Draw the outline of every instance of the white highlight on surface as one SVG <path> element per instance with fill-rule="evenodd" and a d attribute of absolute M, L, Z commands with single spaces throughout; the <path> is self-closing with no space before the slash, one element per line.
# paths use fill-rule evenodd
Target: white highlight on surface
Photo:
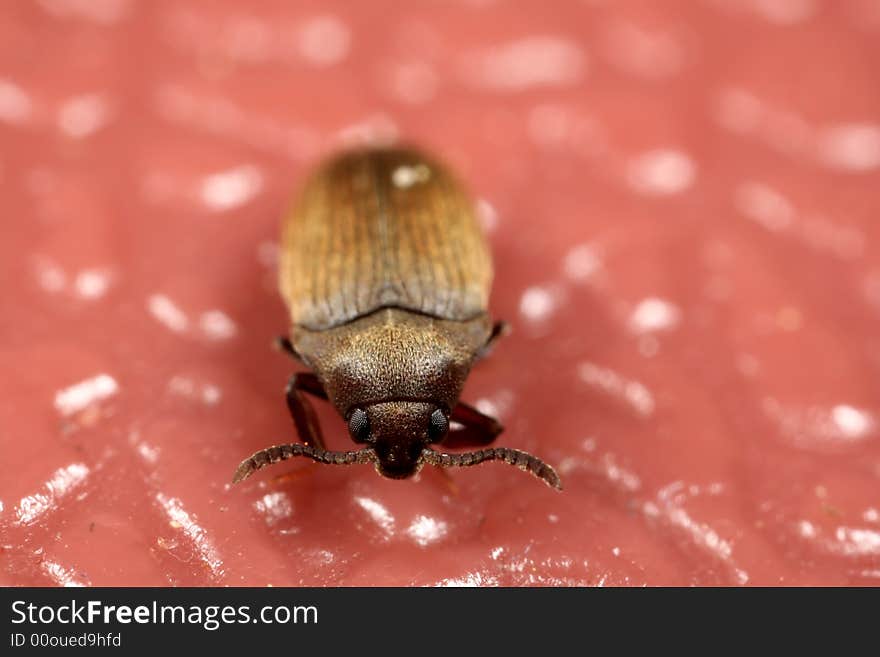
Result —
<path fill-rule="evenodd" d="M 817 156 L 822 163 L 829 167 L 844 171 L 856 173 L 874 170 L 880 167 L 880 124 L 872 123 L 851 123 L 836 125 L 825 129 L 820 132 L 817 139 Z"/>
<path fill-rule="evenodd" d="M 555 104 L 546 103 L 535 106 L 528 114 L 527 128 L 529 135 L 536 144 L 543 146 L 556 146 L 570 143 L 570 138 L 573 126 L 573 122 L 570 110 L 566 107 Z"/>
<path fill-rule="evenodd" d="M 874 522 L 872 523 L 880 522 L 880 511 L 876 508 L 870 507 L 864 511 L 862 515 L 863 519 L 867 522 Z M 0 510 L 2 510 L 1 506 Z"/>
<path fill-rule="evenodd" d="M 42 491 L 22 498 L 14 510 L 16 524 L 27 525 L 36 521 L 55 506 L 64 497 L 84 482 L 88 476 L 90 471 L 85 464 L 77 462 L 56 470 L 44 486 Z"/>
<path fill-rule="evenodd" d="M 63 133 L 72 138 L 79 139 L 90 136 L 102 128 L 106 123 L 110 114 L 109 102 L 100 94 L 94 93 L 88 93 L 72 97 L 63 102 L 59 110 L 57 119 L 58 127 Z"/>
<path fill-rule="evenodd" d="M 30 98 L 24 90 L 16 84 L 6 79 L 0 78 L 0 121 L 13 124 L 20 124 L 26 122 L 30 117 L 32 110 L 32 103 Z"/>
<path fill-rule="evenodd" d="M 602 457 L 602 469 L 607 480 L 622 490 L 630 493 L 638 491 L 641 487 L 641 481 L 637 474 L 618 465 L 613 454 L 607 453 Z"/>
<path fill-rule="evenodd" d="M 709 525 L 695 521 L 681 505 L 681 499 L 684 495 L 684 483 L 680 481 L 674 481 L 658 491 L 657 499 L 659 506 L 649 502 L 645 504 L 645 513 L 650 516 L 658 516 L 661 511 L 665 520 L 688 535 L 695 545 L 703 549 L 731 567 L 734 576 L 740 585 L 746 584 L 750 578 L 747 573 L 732 562 L 732 546 L 730 542 L 724 539 Z"/>
<path fill-rule="evenodd" d="M 259 168 L 253 165 L 247 164 L 207 176 L 203 181 L 200 188 L 200 197 L 204 204 L 210 209 L 216 212 L 227 211 L 241 206 L 253 199 L 263 187 L 263 176 Z"/>
<path fill-rule="evenodd" d="M 298 46 L 302 55 L 314 65 L 322 67 L 333 65 L 345 59 L 349 52 L 351 36 L 348 26 L 335 16 L 329 15 L 324 15 L 309 19 L 302 27 L 299 33 Z"/>
<path fill-rule="evenodd" d="M 448 532 L 448 525 L 443 521 L 423 515 L 417 515 L 405 532 L 420 546 L 424 547 L 437 542 L 444 538 Z"/>
<path fill-rule="evenodd" d="M 144 442 L 141 442 L 136 445 L 136 450 L 139 456 L 148 464 L 152 465 L 157 464 L 160 452 L 159 448 L 148 444 Z"/>
<path fill-rule="evenodd" d="M 109 288 L 111 279 L 109 271 L 101 269 L 88 269 L 78 272 L 74 282 L 74 286 L 78 295 L 83 298 L 88 299 L 97 299 L 103 296 Z"/>
<path fill-rule="evenodd" d="M 384 114 L 377 114 L 368 117 L 356 123 L 346 126 L 339 131 L 338 136 L 343 143 L 351 145 L 372 145 L 379 146 L 392 144 L 398 139 L 399 131 L 397 124 L 388 116 Z"/>
<path fill-rule="evenodd" d="M 815 526 L 810 522 L 806 520 L 803 520 L 798 523 L 798 530 L 800 535 L 805 538 L 813 538 L 817 535 L 817 531 Z"/>
<path fill-rule="evenodd" d="M 578 366 L 579 377 L 587 384 L 598 389 L 623 402 L 639 415 L 645 417 L 649 416 L 655 411 L 655 404 L 654 397 L 646 386 L 636 380 L 628 380 L 613 370 L 585 361 Z"/>
<path fill-rule="evenodd" d="M 781 434 L 788 438 L 795 446 L 810 449 L 857 443 L 871 436 L 876 426 L 875 420 L 870 413 L 847 404 L 839 404 L 830 408 L 818 406 L 801 407 L 784 405 L 771 396 L 762 401 L 762 409 L 777 425 Z"/>
<path fill-rule="evenodd" d="M 650 32 L 635 24 L 622 22 L 613 25 L 604 36 L 605 48 L 613 62 L 628 73 L 651 79 L 659 79 L 672 76 L 680 72 L 684 59 L 683 49 L 679 42 L 666 32 Z"/>
<path fill-rule="evenodd" d="M 692 186 L 696 177 L 696 166 L 691 157 L 682 151 L 674 149 L 656 149 L 644 153 L 636 157 L 628 164 L 626 174 L 627 182 L 633 190 L 642 194 L 652 196 L 668 196 L 682 193 Z"/>
<path fill-rule="evenodd" d="M 817 10 L 816 0 L 752 0 L 751 4 L 754 12 L 767 21 L 779 25 L 788 26 L 803 22 L 813 17 Z"/>
<path fill-rule="evenodd" d="M 147 309 L 158 321 L 174 332 L 179 333 L 186 331 L 189 325 L 189 321 L 186 315 L 170 298 L 161 293 L 157 293 L 150 296 L 147 301 Z"/>
<path fill-rule="evenodd" d="M 650 297 L 643 300 L 636 306 L 629 319 L 629 329 L 636 334 L 672 330 L 679 325 L 681 318 L 681 313 L 677 306 L 672 303 L 656 297 Z"/>
<path fill-rule="evenodd" d="M 761 101 L 748 90 L 736 87 L 725 88 L 720 92 L 717 99 L 716 116 L 719 123 L 728 130 L 740 134 L 747 134 L 756 130 L 763 116 L 763 109 Z"/>
<path fill-rule="evenodd" d="M 485 232 L 492 232 L 497 228 L 499 221 L 498 210 L 487 200 L 482 198 L 477 200 L 476 205 L 476 214 L 482 228 Z"/>
<path fill-rule="evenodd" d="M 82 587 L 89 586 L 89 582 L 84 582 L 78 579 L 74 570 L 63 566 L 57 562 L 46 560 L 41 563 L 42 570 L 54 581 L 56 585 L 66 587 Z"/>
<path fill-rule="evenodd" d="M 169 497 L 161 493 L 157 493 L 155 498 L 165 512 L 171 526 L 176 529 L 181 529 L 186 537 L 191 541 L 200 560 L 208 569 L 215 578 L 223 574 L 223 563 L 215 546 L 208 536 L 206 530 L 196 523 L 191 516 L 184 508 L 181 500 L 175 497 Z"/>
<path fill-rule="evenodd" d="M 575 281 L 581 282 L 589 280 L 600 269 L 602 264 L 599 255 L 591 245 L 587 244 L 582 244 L 574 247 L 565 255 L 563 263 L 565 273 L 571 279 Z"/>
<path fill-rule="evenodd" d="M 268 268 L 277 268 L 280 257 L 280 246 L 277 242 L 271 241 L 264 241 L 259 244 L 257 248 L 257 259 L 260 264 Z"/>
<path fill-rule="evenodd" d="M 118 383 L 112 376 L 103 373 L 58 391 L 55 396 L 54 403 L 55 408 L 64 416 L 72 415 L 88 407 L 93 404 L 115 395 L 119 389 Z"/>
<path fill-rule="evenodd" d="M 390 89 L 394 96 L 405 102 L 413 104 L 420 104 L 428 102 L 433 99 L 436 94 L 438 84 L 436 72 L 428 63 L 416 61 L 401 61 L 394 64 L 388 75 Z"/>
<path fill-rule="evenodd" d="M 280 491 L 276 491 L 265 495 L 254 503 L 254 507 L 263 517 L 268 526 L 272 526 L 292 516 L 293 512 L 293 506 L 290 498 L 287 493 Z"/>
<path fill-rule="evenodd" d="M 880 532 L 871 529 L 857 528 L 841 526 L 836 529 L 835 536 L 838 542 L 838 550 L 846 555 L 851 556 L 880 555 Z"/>
<path fill-rule="evenodd" d="M 95 22 L 104 25 L 111 25 L 123 19 L 129 11 L 133 0 L 38 0 L 39 5 L 50 14 L 60 18 L 78 18 Z"/>
<path fill-rule="evenodd" d="M 42 257 L 35 258 L 34 266 L 39 285 L 47 292 L 52 293 L 56 293 L 61 291 L 66 287 L 67 281 L 67 276 L 63 269 L 54 261 L 48 258 Z"/>
<path fill-rule="evenodd" d="M 739 186 L 735 193 L 735 205 L 744 215 L 770 231 L 780 231 L 791 225 L 794 220 L 795 211 L 790 201 L 780 193 L 763 183 L 755 181 L 747 181 Z"/>
<path fill-rule="evenodd" d="M 556 291 L 549 288 L 537 286 L 531 286 L 525 290 L 520 300 L 519 311 L 523 317 L 535 323 L 545 321 L 556 311 L 560 304 L 560 294 Z"/>
<path fill-rule="evenodd" d="M 395 186 L 402 189 L 406 189 L 418 183 L 425 182 L 430 179 L 431 171 L 429 167 L 424 164 L 418 164 L 414 166 L 402 165 L 396 168 L 392 173 L 392 181 Z"/>
<path fill-rule="evenodd" d="M 520 91 L 534 88 L 571 85 L 579 82 L 587 68 L 587 55 L 576 42 L 553 36 L 533 36 L 518 40 L 484 52 L 472 55 L 464 63 L 466 77 L 474 84 L 499 91 Z"/>
<path fill-rule="evenodd" d="M 395 520 L 393 516 L 384 505 L 374 499 L 362 496 L 358 496 L 353 499 L 370 517 L 388 538 L 394 531 Z"/>
<path fill-rule="evenodd" d="M 198 384 L 193 380 L 184 376 L 178 375 L 173 377 L 168 384 L 168 390 L 173 394 L 179 395 L 187 398 L 200 400 L 205 404 L 209 406 L 215 406 L 222 398 L 222 390 L 216 385 L 209 383 Z"/>
<path fill-rule="evenodd" d="M 499 581 L 496 577 L 490 576 L 485 576 L 479 572 L 467 573 L 461 577 L 444 579 L 438 582 L 437 587 L 478 587 L 499 586 Z"/>
<path fill-rule="evenodd" d="M 201 315 L 199 322 L 200 327 L 207 337 L 214 340 L 222 340 L 229 339 L 235 336 L 238 330 L 236 324 L 230 317 L 220 310 L 215 309 L 206 312 Z"/>
<path fill-rule="evenodd" d="M 833 420 L 843 434 L 851 438 L 859 438 L 865 435 L 871 431 L 873 427 L 873 420 L 870 414 L 866 412 L 845 404 L 841 404 L 832 408 L 831 414 Z"/>

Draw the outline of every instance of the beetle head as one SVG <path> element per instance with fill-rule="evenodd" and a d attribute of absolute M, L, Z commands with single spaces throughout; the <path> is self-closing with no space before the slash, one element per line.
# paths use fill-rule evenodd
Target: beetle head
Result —
<path fill-rule="evenodd" d="M 397 479 L 409 477 L 418 472 L 423 462 L 423 451 L 429 444 L 444 439 L 449 426 L 447 414 L 433 403 L 408 401 L 387 401 L 356 408 L 349 414 L 349 430 L 354 441 L 371 446 L 375 453 L 377 470 L 384 476 Z"/>

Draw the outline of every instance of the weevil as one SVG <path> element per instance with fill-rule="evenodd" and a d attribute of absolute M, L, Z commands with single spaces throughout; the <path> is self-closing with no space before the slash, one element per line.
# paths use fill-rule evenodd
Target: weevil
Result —
<path fill-rule="evenodd" d="M 488 447 L 503 430 L 498 421 L 458 399 L 471 367 L 506 330 L 503 322 L 491 322 L 487 309 L 493 271 L 490 253 L 468 194 L 445 166 L 415 148 L 360 148 L 332 156 L 311 175 L 283 224 L 279 270 L 280 291 L 291 315 L 290 335 L 278 339 L 278 345 L 312 371 L 292 374 L 286 389 L 287 404 L 301 441 L 262 449 L 240 463 L 232 482 L 237 483 L 264 466 L 298 456 L 329 464 L 372 463 L 382 476 L 400 479 L 412 476 L 425 464 L 442 467 L 470 466 L 492 460 L 504 461 L 536 476 L 560 491 L 561 481 L 553 468 L 532 454 L 505 447 Z M 351 440 L 363 447 L 349 451 L 327 450 L 313 407 L 306 395 L 329 401 L 348 424 Z M 481 448 L 461 453 L 444 450 L 458 447 Z"/>

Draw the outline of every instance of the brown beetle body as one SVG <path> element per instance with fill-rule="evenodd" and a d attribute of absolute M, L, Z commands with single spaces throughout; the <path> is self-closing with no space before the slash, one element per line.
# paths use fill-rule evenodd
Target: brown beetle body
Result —
<path fill-rule="evenodd" d="M 437 452 L 430 445 L 488 445 L 502 431 L 499 423 L 457 400 L 473 363 L 501 332 L 503 324 L 492 324 L 486 311 L 492 276 L 491 258 L 468 197 L 445 169 L 416 150 L 399 148 L 350 151 L 331 159 L 311 177 L 284 226 L 279 285 L 291 314 L 292 332 L 281 344 L 315 372 L 295 374 L 287 388 L 287 402 L 304 445 L 292 444 L 263 449 L 241 463 L 233 481 L 239 481 L 265 465 L 297 455 L 328 463 L 373 462 L 382 475 L 399 479 L 412 475 L 425 463 L 441 466 L 473 465 L 488 460 L 503 460 L 531 472 L 553 487 L 561 488 L 558 476 L 549 466 L 531 455 L 507 448 L 491 448 L 460 454 Z M 368 446 L 352 452 L 326 451 L 316 417 L 303 392 L 328 399 L 347 421 L 354 441 Z M 462 430 L 448 432 L 450 419 L 462 425 Z"/>

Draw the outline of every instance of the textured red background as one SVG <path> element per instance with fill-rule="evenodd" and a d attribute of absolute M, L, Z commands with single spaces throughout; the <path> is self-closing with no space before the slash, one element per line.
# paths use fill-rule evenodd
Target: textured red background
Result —
<path fill-rule="evenodd" d="M 515 2 L 490 1 L 329 3 L 44 0 L 4 3 L 0 12 L 0 457 L 0 584 L 186 585 L 409 584 L 879 584 L 880 580 L 880 253 L 880 4 L 866 0 L 695 0 L 688 2 Z M 268 347 L 287 318 L 274 284 L 278 221 L 292 191 L 315 159 L 343 144 L 396 138 L 422 143 L 447 160 L 474 191 L 497 259 L 492 311 L 515 329 L 470 378 L 463 398 L 497 414 L 508 427 L 499 443 L 532 451 L 557 465 L 567 489 L 560 495 L 514 469 L 494 464 L 448 474 L 427 468 L 417 481 L 383 481 L 369 467 L 331 468 L 301 462 L 277 466 L 232 489 L 227 483 L 241 457 L 293 435 L 281 391 L 294 364 Z M 348 445 L 342 421 L 321 408 L 330 445 Z"/>

